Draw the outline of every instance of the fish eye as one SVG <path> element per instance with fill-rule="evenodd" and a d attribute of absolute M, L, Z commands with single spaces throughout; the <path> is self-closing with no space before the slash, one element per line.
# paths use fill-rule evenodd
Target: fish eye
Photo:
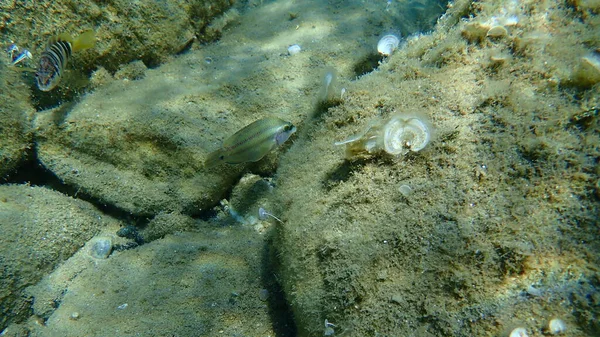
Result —
<path fill-rule="evenodd" d="M 285 125 L 283 130 L 285 131 L 289 131 L 291 129 L 291 125 L 287 124 L 289 125 Z"/>

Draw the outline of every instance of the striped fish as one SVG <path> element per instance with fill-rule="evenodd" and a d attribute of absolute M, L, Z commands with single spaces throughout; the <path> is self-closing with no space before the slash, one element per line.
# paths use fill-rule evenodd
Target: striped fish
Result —
<path fill-rule="evenodd" d="M 93 47 L 95 43 L 95 34 L 91 29 L 83 33 L 74 40 L 69 34 L 65 33 L 50 39 L 44 51 L 41 55 L 38 68 L 36 72 L 35 77 L 38 88 L 42 91 L 49 91 L 55 88 L 59 82 L 63 72 L 72 53 L 76 51 Z"/>
<path fill-rule="evenodd" d="M 291 123 L 275 117 L 267 117 L 256 121 L 243 128 L 225 140 L 221 148 L 209 154 L 205 162 L 205 167 L 209 168 L 221 163 L 235 164 L 247 162 L 254 162 L 259 160 L 276 147 L 282 144 L 296 131 L 296 127 Z"/>

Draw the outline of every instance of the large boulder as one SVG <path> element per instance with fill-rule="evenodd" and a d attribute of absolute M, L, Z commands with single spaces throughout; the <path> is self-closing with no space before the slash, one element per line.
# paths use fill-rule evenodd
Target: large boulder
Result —
<path fill-rule="evenodd" d="M 29 316 L 31 299 L 22 291 L 27 287 L 36 283 L 45 275 L 77 251 L 99 230 L 108 226 L 118 228 L 118 222 L 101 213 L 90 204 L 84 201 L 72 198 L 47 188 L 24 185 L 0 185 L 0 257 L 1 270 L 0 285 L 0 328 L 5 327 L 9 322 L 21 320 Z"/>
<path fill-rule="evenodd" d="M 7 328 L 9 334 L 27 330 L 29 336 L 103 336 L 116 335 L 127 336 L 141 333 L 146 335 L 215 336 L 226 335 L 263 336 L 274 335 L 275 329 L 281 329 L 284 322 L 275 322 L 270 319 L 270 307 L 275 310 L 273 297 L 278 294 L 267 288 L 261 275 L 265 254 L 264 237 L 249 228 L 229 227 L 215 228 L 199 221 L 196 225 L 198 232 L 185 232 L 167 236 L 132 250 L 114 252 L 108 259 L 100 260 L 94 259 L 83 249 L 37 285 L 28 290 L 35 298 L 34 315 L 45 320 L 43 325 L 35 324 L 34 320 Z M 58 307 L 47 304 L 53 302 L 61 303 Z"/>
<path fill-rule="evenodd" d="M 0 143 L 0 177 L 4 177 L 8 174 L 12 172 L 27 159 L 32 146 L 31 141 L 31 121 L 34 110 L 29 100 L 27 87 L 23 85 L 19 78 L 20 72 L 15 68 L 6 66 L 4 62 L 0 62 L 0 103 Z"/>
<path fill-rule="evenodd" d="M 543 322 L 557 316 L 566 322 L 573 334 L 591 336 L 600 332 L 597 288 L 599 257 L 597 181 L 600 136 L 597 109 L 598 86 L 582 90 L 556 85 L 570 83 L 562 77 L 576 66 L 559 60 L 579 57 L 582 46 L 598 32 L 596 15 L 575 15 L 566 7 L 540 5 L 534 1 L 519 2 L 519 6 L 485 0 L 472 9 L 472 19 L 438 27 L 432 34 L 415 38 L 372 73 L 349 85 L 341 105 L 328 110 L 317 123 L 308 124 L 288 152 L 281 157 L 272 211 L 282 219 L 276 244 L 281 263 L 281 279 L 302 336 L 342 335 L 347 336 L 498 336 L 520 326 L 529 331 L 543 331 Z M 387 121 L 398 113 L 430 120 L 435 132 L 427 148 L 398 157 L 379 152 L 346 158 L 344 146 L 332 145 L 371 128 L 371 121 Z M 486 30 L 481 40 L 469 38 L 474 25 L 485 27 L 492 18 L 507 25 L 490 34 Z M 511 51 L 512 43 L 520 38 L 533 39 L 523 52 Z M 554 34 L 570 38 L 541 41 L 535 39 Z M 540 19 L 550 10 L 553 24 Z M 454 7 L 466 6 L 468 2 L 458 1 Z"/>
<path fill-rule="evenodd" d="M 73 60 L 79 70 L 89 71 L 100 65 L 113 72 L 117 70 L 121 64 L 125 64 L 135 60 L 142 60 L 148 66 L 155 66 L 165 61 L 170 56 L 180 51 L 195 35 L 201 35 L 211 21 L 233 5 L 233 0 L 180 0 L 130 2 L 123 0 L 101 1 L 82 1 L 60 0 L 41 4 L 24 2 L 4 1 L 0 3 L 0 10 L 2 17 L 0 23 L 0 30 L 7 41 L 14 41 L 19 47 L 30 49 L 36 61 L 51 37 L 66 32 L 74 35 L 86 29 L 95 29 L 97 38 L 96 47 L 84 53 L 82 57 L 74 53 Z"/>

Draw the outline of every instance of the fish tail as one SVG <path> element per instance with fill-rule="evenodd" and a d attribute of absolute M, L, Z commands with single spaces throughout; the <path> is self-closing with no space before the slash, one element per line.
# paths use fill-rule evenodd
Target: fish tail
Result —
<path fill-rule="evenodd" d="M 204 163 L 204 167 L 206 168 L 210 168 L 215 166 L 219 164 L 223 159 L 223 155 L 221 149 L 219 149 L 209 154 L 207 158 Z"/>
<path fill-rule="evenodd" d="M 95 43 L 95 32 L 91 29 L 86 31 L 81 34 L 75 39 L 74 40 L 70 37 L 71 41 L 67 40 L 65 40 L 71 42 L 72 46 L 74 52 L 80 50 L 86 49 L 94 47 Z"/>

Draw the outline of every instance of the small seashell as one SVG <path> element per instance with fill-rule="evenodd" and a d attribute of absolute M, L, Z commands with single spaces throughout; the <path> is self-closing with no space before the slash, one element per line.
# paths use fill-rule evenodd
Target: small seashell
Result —
<path fill-rule="evenodd" d="M 415 116 L 407 115 L 398 115 L 394 117 L 385 125 L 383 133 L 384 151 L 393 155 L 402 155 L 407 153 L 410 151 L 417 152 L 421 150 L 429 143 L 431 134 L 430 129 L 424 120 Z"/>
<path fill-rule="evenodd" d="M 295 44 L 288 47 L 288 54 L 291 55 L 295 55 L 301 52 L 301 47 L 297 44 Z"/>
<path fill-rule="evenodd" d="M 405 197 L 408 197 L 412 192 L 412 188 L 408 185 L 402 184 L 399 188 L 400 193 Z"/>
<path fill-rule="evenodd" d="M 508 35 L 508 31 L 507 30 L 504 26 L 500 25 L 499 25 L 491 27 L 488 31 L 487 30 L 486 36 L 490 38 L 500 38 Z"/>
<path fill-rule="evenodd" d="M 529 337 L 529 336 L 526 329 L 522 327 L 518 327 L 510 331 L 510 332 L 508 335 L 508 337 Z"/>
<path fill-rule="evenodd" d="M 393 155 L 404 155 L 410 151 L 415 152 L 422 150 L 429 142 L 431 138 L 432 132 L 430 124 L 424 117 L 412 114 L 400 114 L 393 116 L 386 124 L 378 119 L 371 121 L 365 131 L 340 142 L 336 142 L 335 145 L 346 145 L 346 155 L 348 158 L 363 154 L 372 154 L 376 152 L 383 151 Z"/>
<path fill-rule="evenodd" d="M 600 82 L 600 53 L 596 51 L 589 54 L 585 56 L 580 58 L 578 66 L 574 72 L 572 77 L 575 85 L 585 88 L 590 87 Z"/>
<path fill-rule="evenodd" d="M 466 24 L 462 32 L 462 36 L 471 42 L 481 42 L 485 37 L 487 33 L 490 29 L 490 25 L 478 22 L 471 22 Z"/>
<path fill-rule="evenodd" d="M 566 323 L 562 320 L 558 318 L 552 318 L 551 320 L 547 322 L 546 326 L 544 328 L 544 332 L 551 335 L 556 335 L 564 333 L 566 330 Z"/>
<path fill-rule="evenodd" d="M 395 35 L 391 34 L 390 34 L 383 36 L 379 41 L 377 47 L 378 52 L 383 55 L 386 56 L 390 56 L 398 47 L 400 42 L 399 38 Z"/>
<path fill-rule="evenodd" d="M 105 259 L 109 256 L 112 251 L 113 246 L 112 245 L 112 239 L 109 237 L 103 236 L 93 238 L 90 242 L 89 254 L 93 257 L 99 259 Z"/>

